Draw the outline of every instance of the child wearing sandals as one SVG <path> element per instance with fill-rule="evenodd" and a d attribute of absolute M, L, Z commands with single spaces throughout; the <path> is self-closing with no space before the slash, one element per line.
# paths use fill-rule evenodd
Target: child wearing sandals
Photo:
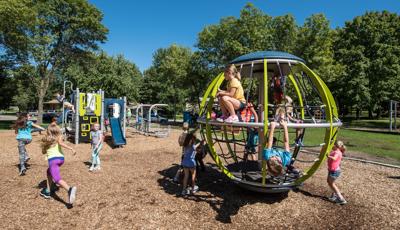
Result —
<path fill-rule="evenodd" d="M 26 113 L 21 113 L 23 114 L 20 114 L 15 123 L 13 126 L 14 130 L 15 130 L 15 134 L 17 134 L 16 140 L 18 141 L 19 159 L 19 175 L 22 176 L 26 174 L 26 164 L 29 160 L 30 158 L 26 150 L 26 145 L 30 144 L 32 140 L 32 134 L 31 136 L 32 128 L 33 127 L 37 128 L 41 130 L 46 130 L 40 126 L 35 124 L 31 121 L 29 121 L 30 117 L 30 115 Z"/>
<path fill-rule="evenodd" d="M 195 145 L 196 138 L 193 133 L 188 133 L 185 138 L 183 146 L 184 146 L 184 154 L 182 162 L 182 164 L 184 172 L 183 187 L 181 195 L 185 196 L 187 195 L 196 193 L 199 189 L 197 185 L 195 185 L 196 177 L 196 162 L 195 158 L 196 154 L 196 150 L 198 146 Z M 190 174 L 191 174 L 191 183 L 192 187 L 188 187 L 188 183 Z"/>
<path fill-rule="evenodd" d="M 329 186 L 333 192 L 330 198 L 327 198 L 331 201 L 342 205 L 347 203 L 340 191 L 335 182 L 339 177 L 341 173 L 340 165 L 343 153 L 345 152 L 346 148 L 342 141 L 336 141 L 333 147 L 331 152 L 328 155 L 328 173 L 327 182 Z"/>
<path fill-rule="evenodd" d="M 60 128 L 54 124 L 50 124 L 47 130 L 45 135 L 42 140 L 42 151 L 46 156 L 49 166 L 47 172 L 47 187 L 41 190 L 40 195 L 47 199 L 51 197 L 53 181 L 58 185 L 65 189 L 68 193 L 69 198 L 68 202 L 71 206 L 75 200 L 76 194 L 76 187 L 70 186 L 61 178 L 60 173 L 60 168 L 64 161 L 64 154 L 61 147 L 66 148 L 72 151 L 74 155 L 77 154 L 75 150 L 64 143 Z"/>
<path fill-rule="evenodd" d="M 225 80 L 228 80 L 227 91 L 219 90 L 216 96 L 219 100 L 220 106 L 223 113 L 221 117 L 216 120 L 222 122 L 226 122 L 230 123 L 240 121 L 234 110 L 239 110 L 245 108 L 246 104 L 246 100 L 244 96 L 244 91 L 242 86 L 240 82 L 241 77 L 239 72 L 233 64 L 228 66 L 225 70 L 224 74 Z"/>

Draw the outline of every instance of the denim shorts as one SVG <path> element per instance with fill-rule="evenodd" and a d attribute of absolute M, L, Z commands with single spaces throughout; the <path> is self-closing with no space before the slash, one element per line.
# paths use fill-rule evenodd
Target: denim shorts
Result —
<path fill-rule="evenodd" d="M 331 177 L 336 180 L 339 176 L 340 176 L 341 172 L 340 170 L 335 170 L 337 171 L 330 171 L 328 172 L 328 176 Z"/>

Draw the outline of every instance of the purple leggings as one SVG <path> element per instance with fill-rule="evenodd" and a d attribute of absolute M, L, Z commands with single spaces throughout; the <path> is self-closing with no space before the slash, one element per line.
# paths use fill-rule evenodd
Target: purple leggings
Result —
<path fill-rule="evenodd" d="M 47 174 L 52 176 L 51 177 L 53 178 L 54 182 L 58 184 L 58 183 L 61 179 L 60 172 L 60 167 L 64 162 L 64 158 L 52 158 L 54 159 L 50 159 L 48 163 L 49 163 L 49 167 L 47 171 Z"/>

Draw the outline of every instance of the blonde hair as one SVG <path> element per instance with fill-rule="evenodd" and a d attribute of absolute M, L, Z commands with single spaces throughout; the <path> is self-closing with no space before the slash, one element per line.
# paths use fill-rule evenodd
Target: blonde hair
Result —
<path fill-rule="evenodd" d="M 57 124 L 50 124 L 48 127 L 44 136 L 42 139 L 42 143 L 41 145 L 43 154 L 46 154 L 48 149 L 57 143 L 59 139 L 61 136 L 61 131 Z"/>
<path fill-rule="evenodd" d="M 184 131 L 188 130 L 189 128 L 189 123 L 188 122 L 184 122 L 182 128 Z"/>
<path fill-rule="evenodd" d="M 268 171 L 274 176 L 278 176 L 282 174 L 283 172 L 283 167 L 281 163 L 277 160 L 275 159 L 271 159 L 271 158 L 267 161 Z"/>
<path fill-rule="evenodd" d="M 239 80 L 241 80 L 241 76 L 240 72 L 239 72 L 234 64 L 229 64 L 231 65 L 226 66 L 225 71 L 229 71 L 228 70 L 234 74 L 234 77 L 238 79 Z"/>
<path fill-rule="evenodd" d="M 339 149 L 340 149 L 343 154 L 346 150 L 347 149 L 343 142 L 339 140 L 336 140 L 334 145 Z"/>

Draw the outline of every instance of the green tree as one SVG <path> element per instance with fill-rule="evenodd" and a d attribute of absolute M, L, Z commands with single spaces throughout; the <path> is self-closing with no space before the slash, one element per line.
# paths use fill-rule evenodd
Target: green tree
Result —
<path fill-rule="evenodd" d="M 20 0 L 2 0 L 0 11 L 1 16 L 9 19 L 2 21 L 0 25 L 1 32 L 0 39 L 1 45 L 6 51 L 2 54 L 9 60 L 14 60 L 14 65 L 21 66 L 27 65 L 35 67 L 30 79 L 35 88 L 38 100 L 38 109 L 39 113 L 38 122 L 42 122 L 43 102 L 49 87 L 56 78 L 57 73 L 64 68 L 71 59 L 75 59 L 86 58 L 87 54 L 92 51 L 98 49 L 98 42 L 104 42 L 106 39 L 107 30 L 101 23 L 102 17 L 102 13 L 93 6 L 84 0 L 38 0 L 34 1 Z"/>
<path fill-rule="evenodd" d="M 151 67 L 145 73 L 141 91 L 143 91 L 143 99 L 152 100 L 150 101 L 142 101 L 146 103 L 164 103 L 173 105 L 172 111 L 174 114 L 174 120 L 176 120 L 176 112 L 182 110 L 187 100 L 188 88 L 185 82 L 188 76 L 192 53 L 190 49 L 176 45 L 171 45 L 170 47 L 158 49 L 153 56 L 153 62 Z"/>
<path fill-rule="evenodd" d="M 334 59 L 334 51 L 333 46 L 336 36 L 336 32 L 330 29 L 329 22 L 323 14 L 315 14 L 306 19 L 305 23 L 299 30 L 296 45 L 297 43 L 295 54 L 306 60 L 308 66 L 315 71 L 330 87 L 332 82 L 337 81 L 337 73 L 340 72 L 341 66 L 336 63 Z"/>
<path fill-rule="evenodd" d="M 359 109 L 367 108 L 369 112 L 369 117 L 372 118 L 373 112 L 377 113 L 378 118 L 386 108 L 389 99 L 399 99 L 400 93 L 397 91 L 400 86 L 400 16 L 395 13 L 391 13 L 386 10 L 381 12 L 368 12 L 361 16 L 356 17 L 351 21 L 346 23 L 345 27 L 339 31 L 339 39 L 336 46 L 336 57 L 346 68 L 347 75 L 352 74 L 349 80 L 357 79 L 353 85 L 360 90 L 350 91 L 349 97 L 359 99 L 351 101 L 351 105 Z"/>
<path fill-rule="evenodd" d="M 196 45 L 199 50 L 199 54 L 208 64 L 210 69 L 217 68 L 221 68 L 234 58 L 247 53 L 255 51 L 272 49 L 274 47 L 273 38 L 272 17 L 266 15 L 260 10 L 256 8 L 253 4 L 249 3 L 241 10 L 240 18 L 230 17 L 222 18 L 219 24 L 207 26 L 198 34 L 198 40 Z"/>
<path fill-rule="evenodd" d="M 272 19 L 273 40 L 273 44 L 274 50 L 283 51 L 287 52 L 292 53 L 295 51 L 297 35 L 298 35 L 298 27 L 296 24 L 295 19 L 292 15 L 288 14 L 283 16 L 278 16 Z"/>
<path fill-rule="evenodd" d="M 116 98 L 126 96 L 129 102 L 137 102 L 139 95 L 139 86 L 142 79 L 142 75 L 137 66 L 126 59 L 121 55 L 112 58 L 103 52 L 98 55 L 93 54 L 92 57 L 84 62 L 77 62 L 70 65 L 62 74 L 65 78 L 72 81 L 75 87 L 77 87 L 83 92 L 89 92 L 96 91 L 100 89 L 105 90 L 105 97 Z"/>

